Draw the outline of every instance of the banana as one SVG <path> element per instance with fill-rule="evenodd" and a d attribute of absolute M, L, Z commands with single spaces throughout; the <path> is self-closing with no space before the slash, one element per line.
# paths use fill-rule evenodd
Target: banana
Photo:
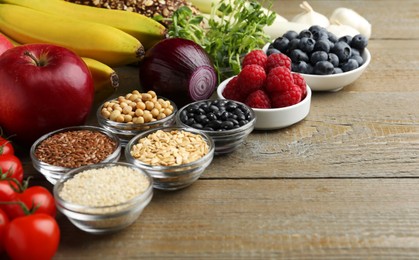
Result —
<path fill-rule="evenodd" d="M 82 57 L 83 61 L 85 62 L 89 69 L 91 73 L 92 77 L 94 81 L 95 97 L 95 101 L 102 101 L 106 99 L 114 93 L 118 89 L 119 85 L 119 77 L 115 70 L 103 63 L 93 59 L 85 57 Z"/>
<path fill-rule="evenodd" d="M 165 37 L 166 29 L 162 24 L 144 15 L 137 13 L 120 10 L 100 8 L 72 3 L 61 0 L 1 0 L 0 3 L 12 4 L 22 6 L 40 11 L 57 15 L 71 17 L 77 19 L 105 24 L 119 29 L 137 38 L 144 46 L 147 49 Z"/>
<path fill-rule="evenodd" d="M 29 43 L 47 43 L 59 45 L 72 50 L 82 57 L 87 57 L 95 59 L 104 63 L 111 67 L 120 66 L 137 62 L 144 56 L 145 50 L 141 42 L 134 37 L 114 27 L 98 23 L 90 22 L 59 15 L 55 15 L 16 5 L 6 4 L 0 4 L 0 31 L 17 41 L 24 44 Z"/>

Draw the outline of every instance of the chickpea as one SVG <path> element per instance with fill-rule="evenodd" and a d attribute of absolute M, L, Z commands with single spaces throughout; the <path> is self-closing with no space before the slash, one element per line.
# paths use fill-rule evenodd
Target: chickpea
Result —
<path fill-rule="evenodd" d="M 143 117 L 145 122 L 148 123 L 146 122 L 151 122 L 151 121 L 153 118 L 152 114 L 148 111 L 146 111 L 148 110 L 144 111 L 144 113 Z"/>
<path fill-rule="evenodd" d="M 146 108 L 146 109 L 151 111 L 154 107 L 154 103 L 151 101 L 147 101 L 145 102 Z"/>
<path fill-rule="evenodd" d="M 135 110 L 135 115 L 139 117 L 144 115 L 144 110 L 138 108 L 138 109 Z"/>
<path fill-rule="evenodd" d="M 160 113 L 160 112 L 157 108 L 153 108 L 151 111 L 151 113 L 153 117 L 153 118 L 157 118 L 157 117 Z"/>
<path fill-rule="evenodd" d="M 125 114 L 129 114 L 132 110 L 132 107 L 127 105 L 123 108 L 122 112 Z"/>
<path fill-rule="evenodd" d="M 118 117 L 117 115 L 116 122 L 120 122 L 120 123 L 124 122 L 124 116 L 120 114 Z"/>
<path fill-rule="evenodd" d="M 136 105 L 137 110 L 138 109 L 145 110 L 146 108 L 146 107 L 145 103 L 141 101 L 142 102 L 138 102 Z"/>
<path fill-rule="evenodd" d="M 101 110 L 101 114 L 106 118 L 109 118 L 111 114 L 106 108 L 104 108 Z"/>
<path fill-rule="evenodd" d="M 122 113 L 118 110 L 113 110 L 115 111 L 112 111 L 109 118 L 111 119 L 109 120 L 116 121 L 117 117 Z"/>
<path fill-rule="evenodd" d="M 142 99 L 143 101 L 147 101 L 152 100 L 152 96 L 149 94 L 147 93 L 142 95 Z"/>

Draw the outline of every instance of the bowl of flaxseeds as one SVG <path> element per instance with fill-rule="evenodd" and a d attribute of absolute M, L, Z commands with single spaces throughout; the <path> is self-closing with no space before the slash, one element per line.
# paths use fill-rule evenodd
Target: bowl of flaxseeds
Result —
<path fill-rule="evenodd" d="M 152 199 L 153 195 L 153 179 L 145 171 L 134 165 L 122 162 L 114 163 L 102 163 L 84 166 L 72 170 L 65 174 L 58 180 L 54 186 L 53 192 L 57 208 L 62 213 L 77 227 L 86 232 L 96 234 L 102 234 L 115 232 L 123 229 L 129 226 L 135 222 Z"/>
<path fill-rule="evenodd" d="M 154 188 L 164 190 L 177 190 L 189 186 L 199 179 L 202 174 L 212 161 L 214 156 L 215 146 L 211 137 L 207 134 L 192 128 L 174 127 L 163 127 L 146 131 L 136 136 L 130 140 L 125 148 L 125 158 L 128 162 L 137 166 L 150 174 L 153 178 L 153 182 Z"/>
<path fill-rule="evenodd" d="M 141 132 L 155 128 L 171 126 L 175 124 L 175 115 L 177 111 L 177 107 L 175 103 L 168 99 L 157 95 L 155 91 L 141 92 L 134 90 L 131 92 L 116 98 L 105 101 L 98 109 L 96 113 L 98 124 L 119 137 L 123 148 L 129 140 Z"/>
<path fill-rule="evenodd" d="M 39 172 L 44 175 L 47 180 L 53 184 L 66 173 L 71 170 L 88 165 L 109 162 L 117 162 L 121 154 L 121 144 L 119 138 L 102 127 L 92 126 L 73 126 L 53 131 L 44 135 L 34 142 L 30 150 L 30 154 L 33 166 Z"/>

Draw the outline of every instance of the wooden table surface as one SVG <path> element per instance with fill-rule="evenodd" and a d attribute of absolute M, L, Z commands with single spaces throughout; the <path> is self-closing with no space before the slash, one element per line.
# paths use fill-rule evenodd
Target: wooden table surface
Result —
<path fill-rule="evenodd" d="M 57 217 L 61 230 L 61 243 L 54 259 L 146 259 L 154 258 L 223 259 L 241 258 L 252 259 L 302 258 L 331 259 L 368 258 L 419 258 L 419 21 L 419 4 L 417 0 L 385 0 L 381 1 L 365 0 L 351 1 L 313 0 L 309 3 L 319 12 L 330 15 L 335 8 L 343 6 L 354 9 L 371 22 L 373 30 L 368 47 L 372 55 L 372 61 L 363 75 L 353 84 L 338 92 L 313 92 L 310 114 L 301 122 L 285 129 L 270 131 L 254 131 L 239 150 L 225 156 L 218 156 L 195 184 L 185 189 L 174 192 L 155 191 L 152 201 L 135 223 L 123 231 L 109 235 L 93 235 L 80 231 L 61 215 Z M 132 67 L 118 69 L 121 79 L 121 94 L 130 88 L 138 88 L 137 68 Z M 301 1 L 282 0 L 273 2 L 275 10 L 288 19 L 300 12 L 299 5 Z M 51 186 L 28 166 L 28 173 L 39 177 L 38 182 Z"/>

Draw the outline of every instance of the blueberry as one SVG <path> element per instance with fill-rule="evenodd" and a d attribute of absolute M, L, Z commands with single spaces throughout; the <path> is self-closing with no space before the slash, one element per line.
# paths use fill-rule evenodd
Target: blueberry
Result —
<path fill-rule="evenodd" d="M 342 69 L 338 67 L 335 67 L 333 73 L 334 74 L 338 74 L 343 73 Z"/>
<path fill-rule="evenodd" d="M 328 53 L 330 50 L 331 44 L 332 43 L 328 41 L 330 40 L 325 39 L 321 39 L 317 41 L 316 42 L 314 46 L 313 51 L 323 51 Z"/>
<path fill-rule="evenodd" d="M 353 59 L 357 61 L 358 65 L 359 66 L 360 66 L 364 63 L 364 59 L 359 55 L 353 55 L 349 58 L 352 59 Z"/>
<path fill-rule="evenodd" d="M 339 59 L 337 55 L 333 53 L 328 53 L 328 60 L 334 67 L 338 67 L 339 65 Z"/>
<path fill-rule="evenodd" d="M 331 32 L 328 31 L 327 33 L 328 35 L 328 40 L 333 43 L 336 43 L 338 40 L 337 36 Z"/>
<path fill-rule="evenodd" d="M 293 62 L 298 63 L 296 62 L 302 61 L 309 62 L 309 58 L 307 54 L 301 50 L 299 49 L 293 49 L 289 54 L 289 56 L 292 61 Z"/>
<path fill-rule="evenodd" d="M 266 51 L 267 56 L 272 55 L 270 54 L 281 53 L 281 51 L 277 50 L 277 49 L 272 47 L 273 48 L 268 48 L 267 53 Z"/>
<path fill-rule="evenodd" d="M 368 41 L 366 37 L 360 34 L 353 36 L 351 43 L 350 41 L 350 46 L 361 51 L 362 52 L 366 47 L 368 43 Z"/>
<path fill-rule="evenodd" d="M 282 52 L 285 52 L 289 43 L 289 39 L 285 37 L 277 37 L 273 43 L 274 48 Z"/>
<path fill-rule="evenodd" d="M 310 63 L 313 65 L 320 61 L 327 61 L 328 59 L 328 53 L 324 51 L 316 51 L 315 53 L 314 51 L 310 57 Z"/>
<path fill-rule="evenodd" d="M 298 37 L 301 38 L 305 37 L 310 38 L 312 37 L 312 33 L 307 29 L 305 29 L 300 32 Z"/>
<path fill-rule="evenodd" d="M 351 48 L 346 42 L 340 41 L 336 43 L 335 43 L 334 47 L 331 50 L 331 52 L 337 55 L 341 63 L 346 62 L 352 54 Z"/>
<path fill-rule="evenodd" d="M 346 62 L 341 65 L 341 68 L 343 72 L 345 72 L 353 70 L 357 68 L 358 68 L 358 64 L 357 61 L 351 58 L 352 59 L 350 59 Z"/>
<path fill-rule="evenodd" d="M 352 36 L 348 35 L 347 35 L 340 37 L 338 40 L 338 42 L 344 42 L 348 44 L 350 44 L 352 40 Z"/>
<path fill-rule="evenodd" d="M 320 61 L 316 63 L 313 70 L 313 73 L 319 75 L 328 75 L 333 74 L 334 70 L 334 65 L 327 61 Z"/>
<path fill-rule="evenodd" d="M 316 25 L 314 25 L 310 27 L 309 30 L 312 34 L 312 38 L 317 41 L 317 40 L 322 39 L 327 39 L 328 37 L 327 30 L 323 27 Z"/>
<path fill-rule="evenodd" d="M 355 48 L 353 48 L 352 46 L 351 51 L 352 56 L 359 55 L 357 56 L 361 55 L 359 50 Z"/>
<path fill-rule="evenodd" d="M 292 63 L 292 71 L 305 74 L 312 74 L 313 72 L 313 68 L 311 64 L 307 63 L 304 61 L 300 61 L 296 63 Z"/>
<path fill-rule="evenodd" d="M 290 40 L 290 41 L 288 45 L 287 53 L 291 52 L 292 50 L 297 49 L 299 48 L 299 44 L 300 40 L 299 38 L 297 38 Z"/>
<path fill-rule="evenodd" d="M 302 37 L 300 40 L 299 45 L 299 49 L 300 49 L 305 52 L 308 53 L 312 52 L 314 48 L 314 46 L 316 42 L 314 39 L 306 37 Z"/>
<path fill-rule="evenodd" d="M 292 40 L 298 37 L 298 33 L 296 31 L 290 30 L 283 34 L 283 38 L 284 37 L 291 41 Z"/>

